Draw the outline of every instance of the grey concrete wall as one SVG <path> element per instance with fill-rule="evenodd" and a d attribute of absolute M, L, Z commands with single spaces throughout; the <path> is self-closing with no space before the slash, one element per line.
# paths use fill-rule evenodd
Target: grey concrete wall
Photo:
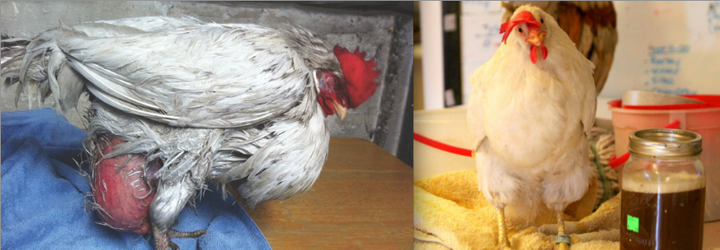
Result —
<path fill-rule="evenodd" d="M 358 48 L 369 56 L 376 58 L 378 66 L 382 73 L 379 79 L 381 83 L 373 97 L 355 110 L 350 110 L 345 120 L 341 121 L 333 116 L 326 119 L 333 136 L 363 138 L 371 140 L 395 155 L 401 154 L 404 161 L 409 162 L 408 148 L 413 148 L 409 136 L 411 111 L 410 105 L 412 54 L 412 16 L 392 11 L 380 11 L 371 4 L 338 4 L 306 3 L 302 4 L 286 3 L 212 2 L 107 2 L 0 2 L 0 33 L 15 37 L 31 37 L 43 31 L 57 26 L 60 22 L 69 25 L 85 22 L 154 15 L 173 16 L 189 15 L 204 21 L 223 23 L 248 23 L 269 24 L 279 22 L 292 23 L 312 30 L 330 44 L 343 46 L 351 50 Z M 16 97 L 14 87 L 3 88 L 0 110 L 7 111 L 28 109 L 27 100 L 22 96 L 16 108 L 14 101 Z M 66 116 L 70 122 L 79 127 L 84 128 L 83 116 L 89 104 L 85 97 L 77 111 L 70 111 Z M 407 2 L 408 7 L 411 11 L 412 2 Z"/>

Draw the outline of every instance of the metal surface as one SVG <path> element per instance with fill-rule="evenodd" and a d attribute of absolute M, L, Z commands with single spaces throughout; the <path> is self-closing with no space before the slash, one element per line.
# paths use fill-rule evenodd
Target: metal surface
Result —
<path fill-rule="evenodd" d="M 699 134 L 685 130 L 673 129 L 646 129 L 633 132 L 629 136 L 630 140 L 628 148 L 631 154 L 636 154 L 654 157 L 655 158 L 671 158 L 695 156 L 699 155 L 702 151 L 702 138 Z"/>
<path fill-rule="evenodd" d="M 370 140 L 412 166 L 411 125 L 412 33 L 412 2 L 378 4 L 374 3 L 309 2 L 299 3 L 269 2 L 265 3 L 243 2 L 108 2 L 0 2 L 0 33 L 15 37 L 32 37 L 45 30 L 56 27 L 61 23 L 69 25 L 85 22 L 155 15 L 174 16 L 189 15 L 208 22 L 229 23 L 255 23 L 263 25 L 271 25 L 275 23 L 289 23 L 310 29 L 331 45 L 340 45 L 352 51 L 356 48 L 375 58 L 382 73 L 378 79 L 381 83 L 376 92 L 368 101 L 356 109 L 349 111 L 345 120 L 341 121 L 333 116 L 326 119 L 332 136 L 362 138 Z M 14 104 L 15 87 L 2 89 L 1 111 L 29 109 L 25 98 L 21 98 L 17 108 Z M 83 96 L 77 112 L 70 110 L 66 116 L 72 124 L 84 128 L 83 116 L 89 105 L 87 98 Z"/>

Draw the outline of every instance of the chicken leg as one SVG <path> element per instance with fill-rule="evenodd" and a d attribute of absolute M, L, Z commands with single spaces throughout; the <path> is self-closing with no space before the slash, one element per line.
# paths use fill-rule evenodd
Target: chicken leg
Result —
<path fill-rule="evenodd" d="M 558 233 L 556 239 L 556 245 L 558 245 L 558 249 L 561 250 L 569 250 L 570 248 L 570 243 L 571 239 L 569 235 L 565 234 L 565 228 L 564 221 L 562 217 L 563 213 L 563 211 L 558 211 L 556 212 L 558 223 Z"/>
<path fill-rule="evenodd" d="M 504 208 L 505 207 L 498 207 L 497 210 L 498 230 L 498 240 L 499 240 L 498 244 L 500 248 L 501 249 L 505 250 L 506 249 L 510 249 L 509 246 L 509 241 L 507 237 L 507 232 L 505 223 Z"/>
<path fill-rule="evenodd" d="M 178 250 L 179 248 L 175 243 L 170 240 L 173 238 L 196 238 L 206 234 L 206 230 L 200 230 L 192 232 L 183 232 L 177 231 L 173 229 L 162 229 L 156 226 L 153 226 L 153 237 L 155 240 L 155 245 L 156 249 L 160 249 L 164 250 L 168 249 L 168 247 L 174 250 Z"/>
<path fill-rule="evenodd" d="M 150 207 L 150 212 L 152 227 L 152 231 L 156 249 L 166 250 L 169 247 L 173 249 L 178 249 L 177 245 L 170 240 L 173 238 L 196 238 L 205 234 L 205 230 L 200 230 L 192 232 L 180 232 L 171 228 L 177 224 L 177 218 L 181 211 L 194 193 L 198 186 L 202 184 L 193 180 L 190 174 L 185 174 L 181 180 L 174 183 L 161 181 L 158 185 L 157 193 Z"/>

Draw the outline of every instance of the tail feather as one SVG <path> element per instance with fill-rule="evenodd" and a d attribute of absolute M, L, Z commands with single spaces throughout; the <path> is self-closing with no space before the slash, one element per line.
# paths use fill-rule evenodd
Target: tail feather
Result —
<path fill-rule="evenodd" d="M 52 96 L 53 106 L 59 111 L 64 113 L 76 106 L 81 95 L 85 90 L 84 85 L 86 80 L 69 65 L 65 54 L 58 46 L 54 38 L 59 30 L 51 30 L 41 34 L 31 40 L 2 36 L 2 82 L 7 87 L 20 83 L 16 90 L 15 101 L 16 107 L 22 93 L 27 96 L 29 109 L 36 105 L 41 106 L 47 97 Z"/>
<path fill-rule="evenodd" d="M 26 46 L 30 41 L 26 39 L 16 38 L 10 38 L 3 34 L 1 39 L 0 60 L 1 70 L 0 70 L 2 82 L 8 86 L 18 80 L 20 65 L 26 51 Z"/>

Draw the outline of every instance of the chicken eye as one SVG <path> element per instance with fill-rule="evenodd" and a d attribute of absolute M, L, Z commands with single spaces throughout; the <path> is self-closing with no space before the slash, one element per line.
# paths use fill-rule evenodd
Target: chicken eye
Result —
<path fill-rule="evenodd" d="M 518 28 L 518 30 L 521 34 L 523 32 L 522 28 Z"/>
<path fill-rule="evenodd" d="M 544 21 L 542 17 L 541 19 L 541 23 L 544 23 Z"/>

